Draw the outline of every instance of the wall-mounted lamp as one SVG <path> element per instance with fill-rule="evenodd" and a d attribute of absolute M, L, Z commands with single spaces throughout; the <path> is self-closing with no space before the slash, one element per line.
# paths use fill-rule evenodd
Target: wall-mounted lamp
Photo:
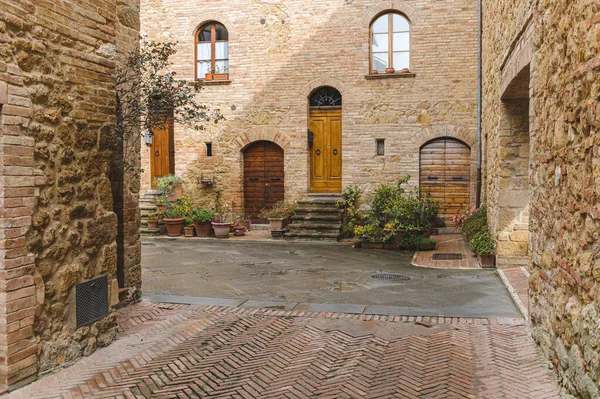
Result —
<path fill-rule="evenodd" d="M 153 137 L 153 133 L 150 131 L 149 131 L 144 135 L 145 141 L 146 146 L 150 147 L 152 144 Z"/>

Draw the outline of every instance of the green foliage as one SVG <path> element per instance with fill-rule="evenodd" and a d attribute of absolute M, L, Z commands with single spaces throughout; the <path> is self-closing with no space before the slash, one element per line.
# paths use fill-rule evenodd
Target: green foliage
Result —
<path fill-rule="evenodd" d="M 204 208 L 194 207 L 193 207 L 191 211 L 191 213 L 193 221 L 200 223 L 206 223 L 211 222 L 215 220 L 215 214 L 212 210 Z"/>
<path fill-rule="evenodd" d="M 362 242 L 388 242 L 392 237 L 386 237 L 386 233 L 383 228 L 380 227 L 375 224 L 371 223 L 368 224 L 356 226 L 354 230 L 355 240 Z"/>
<path fill-rule="evenodd" d="M 277 218 L 285 218 L 293 216 L 295 212 L 297 206 L 297 202 L 287 201 L 278 201 L 271 209 L 263 208 L 258 216 L 258 217 L 262 219 Z"/>
<path fill-rule="evenodd" d="M 361 214 L 359 204 L 359 198 L 361 191 L 356 185 L 345 187 L 342 193 L 342 198 L 336 202 L 336 207 L 342 210 L 341 237 L 346 238 L 352 237 L 356 234 L 354 232 L 356 225 L 360 222 Z"/>
<path fill-rule="evenodd" d="M 496 246 L 496 242 L 495 237 L 488 231 L 480 232 L 474 235 L 474 237 L 469 241 L 469 245 L 477 254 L 484 255 L 490 255 L 495 253 Z"/>
<path fill-rule="evenodd" d="M 181 177 L 173 175 L 167 175 L 157 179 L 157 187 L 162 193 L 162 197 L 174 193 L 176 187 L 177 187 L 183 183 L 183 179 Z M 165 200 L 166 203 L 166 197 Z M 157 200 L 158 202 L 158 197 Z"/>
<path fill-rule="evenodd" d="M 467 242 L 469 242 L 473 239 L 475 235 L 479 233 L 483 233 L 488 231 L 487 220 L 487 213 L 486 208 L 482 207 L 473 212 L 463 223 L 462 233 L 463 233 Z"/>
<path fill-rule="evenodd" d="M 147 219 L 150 220 L 157 220 L 157 214 L 155 213 L 150 213 L 149 215 L 148 213 Z"/>
<path fill-rule="evenodd" d="M 155 204 L 160 205 L 166 205 L 168 201 L 166 195 L 162 194 L 163 195 L 158 196 L 155 201 Z"/>
<path fill-rule="evenodd" d="M 185 218 L 185 222 L 184 222 L 186 226 L 190 226 L 193 225 L 193 220 L 190 216 L 186 216 Z"/>
<path fill-rule="evenodd" d="M 401 248 L 406 249 L 414 250 L 418 250 L 422 247 L 430 245 L 436 242 L 429 238 L 419 235 L 408 234 L 401 239 L 399 243 Z"/>
<path fill-rule="evenodd" d="M 181 195 L 174 203 L 167 205 L 166 216 L 168 218 L 172 218 L 191 217 L 191 212 L 192 206 L 190 197 L 186 195 Z"/>

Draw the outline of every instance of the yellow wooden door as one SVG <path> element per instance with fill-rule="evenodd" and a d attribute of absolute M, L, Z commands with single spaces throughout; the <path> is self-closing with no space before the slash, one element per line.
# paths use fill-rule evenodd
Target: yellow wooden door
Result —
<path fill-rule="evenodd" d="M 310 149 L 311 153 L 310 160 L 310 191 L 314 193 L 336 193 L 341 192 L 342 184 L 342 115 L 341 110 L 311 110 L 310 119 L 310 128 L 313 133 L 313 144 Z"/>
<path fill-rule="evenodd" d="M 164 127 L 156 128 L 153 131 L 153 135 L 150 158 L 151 174 L 151 184 L 154 189 L 156 186 L 157 180 L 159 177 L 166 176 L 170 174 L 174 174 L 174 131 L 173 120 L 170 118 Z"/>

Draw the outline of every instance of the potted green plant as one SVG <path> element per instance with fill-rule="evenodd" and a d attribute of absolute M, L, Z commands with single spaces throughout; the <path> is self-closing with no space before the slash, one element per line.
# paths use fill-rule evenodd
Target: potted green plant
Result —
<path fill-rule="evenodd" d="M 189 196 L 181 195 L 174 203 L 170 203 L 167 207 L 166 214 L 163 220 L 167 229 L 167 234 L 172 237 L 181 236 L 183 227 L 185 223 L 185 218 L 189 216 L 191 212 L 191 202 Z"/>
<path fill-rule="evenodd" d="M 227 207 L 218 214 L 216 218 L 212 223 L 212 227 L 215 233 L 215 237 L 220 239 L 229 238 L 229 234 L 231 233 L 232 224 L 233 226 L 231 212 Z"/>
<path fill-rule="evenodd" d="M 157 179 L 157 187 L 162 193 L 169 201 L 175 201 L 180 195 L 181 197 L 183 180 L 181 177 L 173 175 L 167 175 Z"/>
<path fill-rule="evenodd" d="M 215 72 L 212 77 L 212 79 L 217 80 L 227 80 L 229 77 L 229 67 L 227 66 L 218 66 L 215 71 Z"/>
<path fill-rule="evenodd" d="M 147 218 L 147 228 L 150 230 L 157 230 L 158 224 L 158 218 L 156 213 L 150 213 Z"/>
<path fill-rule="evenodd" d="M 495 256 L 496 242 L 495 238 L 489 231 L 477 233 L 472 239 L 469 244 L 472 249 L 477 252 L 478 258 L 483 268 L 491 268 L 495 267 L 495 262 L 496 254 Z"/>
<path fill-rule="evenodd" d="M 167 198 L 164 194 L 159 196 L 155 199 L 155 204 L 157 212 L 158 213 L 163 212 L 166 210 L 167 202 Z"/>
<path fill-rule="evenodd" d="M 423 251 L 435 249 L 437 242 L 429 238 L 423 236 L 421 235 L 409 234 L 404 236 L 400 242 L 400 247 L 403 249 Z"/>
<path fill-rule="evenodd" d="M 269 222 L 271 232 L 272 231 L 280 231 L 284 230 L 287 226 L 289 222 L 289 218 L 295 213 L 295 203 L 280 201 L 274 205 L 272 209 L 263 209 L 258 216 L 262 219 L 267 219 Z"/>
<path fill-rule="evenodd" d="M 215 215 L 213 211 L 205 208 L 193 207 L 192 210 L 192 217 L 197 237 L 210 237 L 211 232 L 212 228 L 212 223 L 215 219 Z"/>
<path fill-rule="evenodd" d="M 184 236 L 187 237 L 193 237 L 194 235 L 194 229 L 193 220 L 190 216 L 186 216 L 184 222 Z"/>
<path fill-rule="evenodd" d="M 354 247 L 358 247 L 366 249 L 382 249 L 386 240 L 386 235 L 383 229 L 378 227 L 375 223 L 371 222 L 364 225 L 360 225 L 355 227 L 355 241 L 357 241 L 361 244 Z"/>

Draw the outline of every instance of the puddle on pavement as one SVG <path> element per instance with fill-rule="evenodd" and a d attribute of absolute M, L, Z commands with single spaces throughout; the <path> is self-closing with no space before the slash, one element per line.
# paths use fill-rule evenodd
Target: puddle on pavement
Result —
<path fill-rule="evenodd" d="M 351 292 L 361 290 L 366 288 L 366 287 L 358 283 L 350 282 L 331 282 L 329 287 L 326 287 L 325 289 L 336 292 Z"/>

